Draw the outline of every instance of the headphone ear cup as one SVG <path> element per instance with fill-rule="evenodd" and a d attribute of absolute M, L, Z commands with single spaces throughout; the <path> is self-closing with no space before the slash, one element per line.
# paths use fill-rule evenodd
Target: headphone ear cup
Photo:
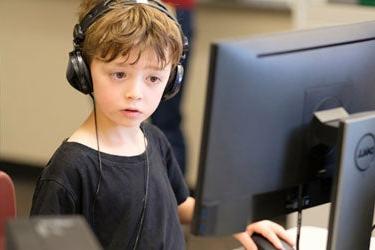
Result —
<path fill-rule="evenodd" d="M 92 93 L 93 90 L 92 85 L 91 75 L 89 70 L 82 56 L 82 55 L 81 51 L 77 50 L 75 50 L 69 53 L 69 59 L 66 74 L 67 79 L 71 86 L 78 90 L 79 91 L 84 94 L 88 94 Z"/>
<path fill-rule="evenodd" d="M 184 74 L 184 69 L 182 65 L 180 64 L 178 64 L 173 71 L 172 71 L 162 97 L 162 101 L 168 100 L 169 99 L 175 96 L 179 91 L 181 87 Z"/>

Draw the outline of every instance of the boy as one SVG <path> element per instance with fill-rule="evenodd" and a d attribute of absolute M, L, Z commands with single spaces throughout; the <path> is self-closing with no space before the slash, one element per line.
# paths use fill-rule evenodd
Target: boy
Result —
<path fill-rule="evenodd" d="M 73 87 L 93 98 L 94 107 L 92 112 L 84 123 L 57 149 L 38 181 L 34 194 L 31 215 L 44 214 L 80 214 L 85 217 L 102 245 L 107 249 L 184 249 L 184 239 L 180 223 L 189 223 L 192 219 L 194 199 L 188 196 L 188 190 L 171 148 L 165 137 L 156 127 L 144 122 L 154 112 L 162 98 L 166 99 L 174 95 L 178 89 L 182 76 L 182 67 L 180 63 L 184 48 L 184 37 L 178 24 L 162 5 L 158 1 L 132 0 L 110 0 L 104 1 L 86 0 L 80 6 L 80 22 L 74 29 L 74 49 L 71 53 L 67 73 L 68 80 Z M 285 231 L 277 224 L 267 221 L 263 221 L 249 225 L 246 232 L 235 236 L 249 249 L 255 249 L 249 236 L 254 232 L 264 234 L 275 246 L 281 246 L 278 237 L 288 240 Z"/>

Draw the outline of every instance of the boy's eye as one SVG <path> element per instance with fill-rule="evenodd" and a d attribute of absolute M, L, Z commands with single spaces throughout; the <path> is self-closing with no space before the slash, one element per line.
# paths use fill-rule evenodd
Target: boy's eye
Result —
<path fill-rule="evenodd" d="M 114 72 L 116 73 L 112 73 L 112 76 L 116 79 L 122 79 L 126 77 L 126 73 L 124 72 Z"/>
<path fill-rule="evenodd" d="M 161 79 L 159 77 L 155 76 L 150 76 L 149 78 L 150 82 L 155 83 L 157 83 L 161 81 Z"/>

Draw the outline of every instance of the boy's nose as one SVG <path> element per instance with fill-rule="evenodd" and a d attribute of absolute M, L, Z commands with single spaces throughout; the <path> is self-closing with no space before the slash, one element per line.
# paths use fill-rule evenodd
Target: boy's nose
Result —
<path fill-rule="evenodd" d="M 128 99 L 137 100 L 142 98 L 142 82 L 140 79 L 136 79 L 132 81 L 129 85 L 126 92 L 126 98 Z"/>

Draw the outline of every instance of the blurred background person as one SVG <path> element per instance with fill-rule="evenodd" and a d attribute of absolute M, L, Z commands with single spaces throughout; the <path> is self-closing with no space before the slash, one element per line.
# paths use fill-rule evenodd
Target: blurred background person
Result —
<path fill-rule="evenodd" d="M 189 50 L 186 54 L 186 58 L 182 63 L 185 71 L 183 83 L 180 90 L 176 96 L 166 101 L 161 102 L 158 108 L 151 118 L 152 123 L 159 127 L 165 134 L 171 144 L 181 169 L 184 175 L 186 172 L 186 144 L 183 129 L 182 131 L 181 125 L 183 117 L 181 110 L 181 103 L 183 96 L 188 71 L 189 57 L 192 48 L 192 44 L 194 29 L 194 11 L 196 4 L 196 0 L 163 0 L 163 2 L 167 3 L 175 10 L 177 19 L 181 26 L 184 35 L 188 38 L 189 44 Z"/>

